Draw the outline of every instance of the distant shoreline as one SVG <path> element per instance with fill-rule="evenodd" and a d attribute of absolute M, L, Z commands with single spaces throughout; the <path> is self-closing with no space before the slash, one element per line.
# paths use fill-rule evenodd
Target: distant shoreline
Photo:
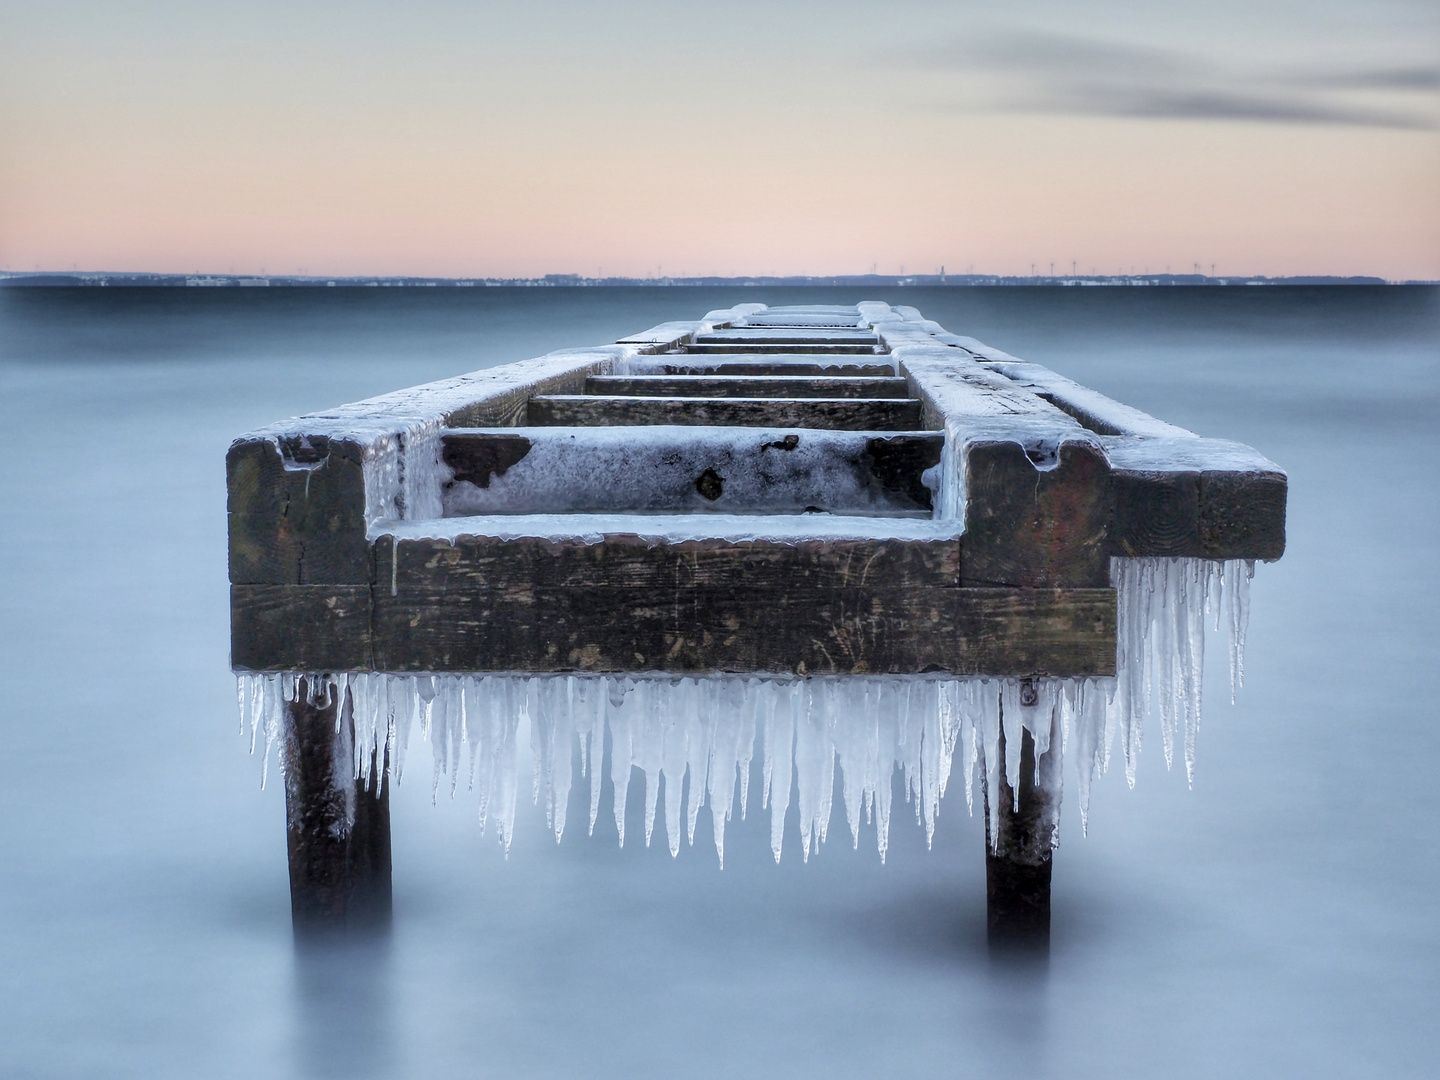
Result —
<path fill-rule="evenodd" d="M 567 274 L 552 274 L 537 278 L 463 278 L 396 276 L 224 275 L 96 272 L 0 273 L 0 288 L 45 287 L 222 287 L 593 287 L 959 287 L 1306 286 L 1440 285 L 1440 281 L 1393 281 L 1371 276 L 1216 276 L 1197 274 L 1031 276 L 969 274 L 804 276 L 593 278 Z"/>

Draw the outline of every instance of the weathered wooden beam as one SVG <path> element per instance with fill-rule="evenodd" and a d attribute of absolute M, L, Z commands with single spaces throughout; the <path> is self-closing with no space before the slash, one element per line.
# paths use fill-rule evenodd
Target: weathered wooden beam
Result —
<path fill-rule="evenodd" d="M 287 819 L 287 842 L 293 925 L 297 936 L 306 937 L 344 931 L 380 929 L 390 923 L 392 905 L 389 787 L 379 787 L 385 762 L 376 762 L 372 772 L 374 791 L 352 778 L 353 723 L 348 706 L 331 695 L 311 705 L 308 682 L 301 678 L 296 702 L 287 703 L 283 747 Z"/>
<path fill-rule="evenodd" d="M 357 583 L 366 580 L 366 513 L 363 465 L 366 449 L 356 441 L 316 435 L 241 440 L 232 445 L 227 456 L 230 578 L 232 582 L 288 584 Z"/>
<path fill-rule="evenodd" d="M 586 380 L 585 393 L 616 396 L 824 398 L 904 398 L 908 396 L 908 385 L 903 378 L 823 377 L 786 376 L 688 375 L 640 375 L 636 376 L 594 376 Z"/>
<path fill-rule="evenodd" d="M 948 348 L 903 348 L 898 354 L 900 367 L 923 404 L 925 421 L 943 425 L 953 445 L 950 468 L 960 470 L 966 538 L 966 584 L 1048 588 L 1101 587 L 1109 582 L 1109 532 L 1114 506 L 1109 463 L 1096 437 L 1061 410 Z"/>
<path fill-rule="evenodd" d="M 576 588 L 532 586 L 375 590 L 374 634 L 376 667 L 392 671 L 566 671 L 589 672 L 661 671 L 674 673 L 763 672 L 800 674 L 1037 673 L 1059 676 L 1113 674 L 1115 600 L 1113 590 L 942 590 L 880 585 L 762 590 L 739 582 L 689 588 L 598 585 Z"/>
<path fill-rule="evenodd" d="M 792 329 L 761 327 L 735 327 L 728 329 L 696 334 L 692 343 L 699 345 L 753 344 L 768 345 L 803 345 L 818 344 L 879 346 L 879 340 L 870 329 L 842 329 L 810 328 Z"/>
<path fill-rule="evenodd" d="M 972 440 L 964 450 L 966 515 L 965 584 L 1030 588 L 1103 587 L 1109 583 L 1109 528 L 1113 504 L 1109 464 L 1098 448 L 1076 441 L 1066 441 L 1057 448 L 1055 461 L 1042 470 L 1017 442 Z"/>
<path fill-rule="evenodd" d="M 601 373 L 638 355 L 634 346 L 610 346 L 597 349 L 568 351 L 416 387 L 272 425 L 236 440 L 227 453 L 230 576 L 234 583 L 356 584 L 365 580 L 365 534 L 368 521 L 414 514 L 405 483 L 406 467 L 409 457 L 434 453 L 433 434 L 443 426 L 504 426 L 518 422 L 532 393 L 580 391 L 588 375 Z M 439 491 L 429 493 L 438 514 Z"/>
<path fill-rule="evenodd" d="M 762 313 L 747 317 L 736 324 L 737 328 L 759 327 L 792 329 L 811 328 L 826 328 L 841 329 L 862 328 L 857 312 L 849 316 L 830 314 L 780 314 Z"/>
<path fill-rule="evenodd" d="M 444 516 L 503 513 L 648 512 L 690 511 L 732 513 L 930 514 L 933 499 L 924 474 L 939 462 L 943 441 L 936 433 L 871 434 L 854 432 L 755 428 L 578 428 L 540 427 L 453 431 L 442 434 L 442 459 L 454 475 L 443 491 Z"/>
<path fill-rule="evenodd" d="M 305 585 L 237 584 L 231 586 L 231 665 L 238 670 L 364 670 L 371 665 L 373 654 L 371 639 L 371 589 L 368 582 L 363 585 Z M 368 544 L 363 567 L 367 579 L 373 575 Z"/>
<path fill-rule="evenodd" d="M 1041 365 L 1025 362 L 968 338 L 960 340 L 988 367 L 1054 405 L 1099 437 L 1114 474 L 1115 513 L 1110 539 L 1111 553 L 1118 556 L 1163 556 L 1220 559 L 1278 559 L 1284 552 L 1288 482 L 1283 470 L 1248 446 L 1224 440 L 1202 438 L 1081 385 Z"/>
<path fill-rule="evenodd" d="M 1111 546 L 1115 555 L 1183 556 L 1214 559 L 1279 559 L 1285 550 L 1288 482 L 1285 472 L 1250 448 L 1227 441 L 1189 437 L 1163 438 L 1101 437 L 1105 452 L 1113 467 L 1116 496 L 1116 521 Z"/>
<path fill-rule="evenodd" d="M 262 600 L 269 618 L 236 618 L 233 643 L 236 667 L 264 670 L 523 671 L 751 671 L 805 674 L 907 673 L 1102 675 L 1114 673 L 1115 596 L 1112 590 L 957 589 L 958 558 L 954 541 L 689 541 L 667 546 L 639 536 L 606 535 L 604 543 L 531 537 L 468 537 L 462 533 L 443 539 L 377 540 L 369 625 L 353 619 L 340 624 L 352 636 L 322 652 L 312 644 L 317 596 L 305 587 L 236 587 L 232 602 L 239 612 Z M 362 660 L 352 664 L 335 663 L 345 649 Z"/>
<path fill-rule="evenodd" d="M 862 354 L 873 355 L 882 351 L 878 345 L 845 342 L 827 343 L 779 343 L 775 344 L 735 339 L 733 340 L 696 342 L 682 346 L 684 353 L 692 355 L 727 354 L 736 353 L 800 355 L 831 355 Z"/>
<path fill-rule="evenodd" d="M 900 431 L 920 428 L 920 403 L 913 400 L 879 399 L 806 399 L 668 398 L 603 397 L 584 395 L 546 395 L 532 398 L 529 405 L 529 423 L 538 426 L 690 425 L 804 428 L 868 431 Z"/>
<path fill-rule="evenodd" d="M 509 592 L 532 585 L 552 589 L 598 589 L 608 587 L 642 590 L 723 587 L 766 590 L 882 587 L 886 588 L 953 589 L 960 585 L 961 548 L 958 536 L 924 540 L 842 538 L 774 541 L 733 541 L 714 537 L 659 544 L 641 535 L 608 534 L 602 543 L 534 536 L 498 537 L 465 533 L 466 521 L 449 522 L 455 530 L 450 536 L 402 538 L 395 542 L 382 537 L 375 543 L 375 588 L 380 591 L 499 588 Z"/>
<path fill-rule="evenodd" d="M 707 359 L 685 355 L 669 355 L 645 358 L 628 365 L 632 374 L 645 374 L 695 376 L 703 375 L 724 376 L 760 376 L 893 377 L 896 371 L 893 363 L 878 361 L 865 362 L 844 354 L 828 357 L 811 354 L 776 353 L 759 360 L 750 354 L 717 353 Z"/>

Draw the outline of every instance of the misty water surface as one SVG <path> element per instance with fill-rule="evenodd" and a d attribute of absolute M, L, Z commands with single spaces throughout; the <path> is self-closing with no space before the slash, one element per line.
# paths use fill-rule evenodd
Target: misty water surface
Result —
<path fill-rule="evenodd" d="M 475 827 L 473 798 L 431 804 L 423 768 L 395 794 L 396 925 L 388 943 L 297 956 L 290 937 L 282 796 L 245 751 L 228 663 L 223 454 L 232 436 L 279 418 L 560 347 L 589 344 L 740 301 L 856 302 L 853 290 L 653 290 L 7 290 L 0 293 L 0 506 L 0 729 L 7 764 L 0 805 L 0 1075 L 20 1077 L 971 1077 L 1426 1076 L 1435 1067 L 1440 980 L 1437 705 L 1440 502 L 1440 303 L 1431 289 L 899 289 L 878 295 L 1204 434 L 1247 441 L 1290 471 L 1289 552 L 1256 575 L 1246 688 L 1233 708 L 1213 650 L 1195 790 L 1164 767 L 1158 731 L 1149 732 L 1134 792 L 1118 769 L 1096 785 L 1089 838 L 1080 836 L 1071 780 L 1056 863 L 1054 944 L 1048 965 L 992 964 L 984 946 L 983 828 L 951 790 L 930 852 L 899 804 L 884 867 L 867 829 L 856 853 L 838 816 L 828 844 L 805 865 L 794 835 L 778 868 L 769 854 L 767 813 L 731 825 L 720 872 L 704 814 L 694 844 L 673 861 L 662 843 L 618 848 L 605 812 L 589 838 L 576 801 L 563 845 L 547 838 L 542 811 L 524 807 L 509 860 Z"/>

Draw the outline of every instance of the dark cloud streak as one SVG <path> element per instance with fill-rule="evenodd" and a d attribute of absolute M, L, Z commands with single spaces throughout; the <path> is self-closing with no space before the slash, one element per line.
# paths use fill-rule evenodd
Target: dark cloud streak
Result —
<path fill-rule="evenodd" d="M 1437 126 L 1433 99 L 1427 111 L 1378 107 L 1343 99 L 1347 93 L 1370 91 L 1408 92 L 1432 96 L 1440 87 L 1440 69 L 1420 66 L 1299 73 L 1233 70 L 1184 52 L 1044 32 L 1010 33 L 969 36 L 959 47 L 931 54 L 940 67 L 993 76 L 1001 108 L 1008 111 L 1128 118 L 1243 121 L 1280 124 L 1337 125 L 1407 130 L 1434 130 Z"/>

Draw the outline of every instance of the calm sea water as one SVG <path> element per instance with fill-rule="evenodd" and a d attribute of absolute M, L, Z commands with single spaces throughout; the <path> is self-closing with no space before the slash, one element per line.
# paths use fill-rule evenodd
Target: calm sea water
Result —
<path fill-rule="evenodd" d="M 1056 866 L 1054 944 L 1048 964 L 992 963 L 984 946 L 982 827 L 952 790 L 931 849 L 898 812 L 885 867 L 866 833 L 856 853 L 840 821 L 817 858 L 772 863 L 766 814 L 731 826 L 720 872 L 703 815 L 695 849 L 616 848 L 614 822 L 552 842 L 540 811 L 524 809 L 510 858 L 476 831 L 473 799 L 431 805 L 424 777 L 400 788 L 393 807 L 397 922 L 388 943 L 297 956 L 290 937 L 281 792 L 266 790 L 239 734 L 228 663 L 223 454 L 232 436 L 269 421 L 449 374 L 616 336 L 739 301 L 850 302 L 867 297 L 836 290 L 0 290 L 0 506 L 0 739 L 0 1075 L 8 1077 L 995 1077 L 1431 1076 L 1440 1050 L 1440 715 L 1433 686 L 1440 663 L 1440 297 L 1434 289 L 1251 289 L 898 290 L 881 296 L 1199 432 L 1250 442 L 1291 472 L 1289 552 L 1256 575 L 1247 686 L 1233 708 L 1213 661 L 1196 786 L 1167 771 L 1153 731 L 1132 792 L 1118 769 L 1097 784 L 1088 839 L 1067 804 Z"/>

